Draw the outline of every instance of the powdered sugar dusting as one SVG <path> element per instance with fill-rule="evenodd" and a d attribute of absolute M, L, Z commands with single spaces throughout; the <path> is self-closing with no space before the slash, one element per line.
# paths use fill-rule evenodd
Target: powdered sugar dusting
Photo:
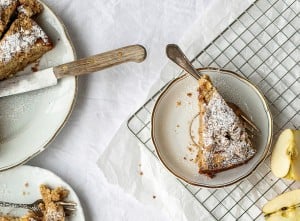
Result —
<path fill-rule="evenodd" d="M 24 7 L 24 5 L 20 5 L 17 9 L 19 13 L 22 13 L 27 15 L 27 11 Z"/>
<path fill-rule="evenodd" d="M 62 207 L 61 210 L 48 209 L 45 216 L 45 221 L 63 221 L 65 216 L 63 209 Z"/>
<path fill-rule="evenodd" d="M 0 0 L 0 18 L 1 20 L 1 15 L 3 10 L 5 9 L 13 3 L 17 1 L 18 0 Z"/>
<path fill-rule="evenodd" d="M 12 4 L 14 2 L 16 2 L 16 0 L 0 0 L 0 11 L 1 9 L 1 8 L 5 8 Z"/>
<path fill-rule="evenodd" d="M 243 123 L 230 107 L 227 104 L 220 94 L 216 91 L 212 96 L 209 102 L 205 107 L 205 113 L 203 117 L 204 123 L 203 139 L 204 145 L 204 156 L 207 159 L 211 159 L 210 155 L 217 153 L 222 158 L 219 163 L 221 163 L 222 167 L 226 167 L 241 163 L 252 157 L 256 151 L 253 148 Z M 214 163 L 211 164 L 208 162 L 209 169 L 214 169 Z"/>
<path fill-rule="evenodd" d="M 2 39 L 2 41 L 0 45 L 0 60 L 5 63 L 9 62 L 14 55 L 19 52 L 27 52 L 30 48 L 33 44 L 34 45 L 37 40 L 40 39 L 45 43 L 49 42 L 48 41 L 48 37 L 38 25 L 34 24 L 30 30 L 24 30 L 23 28 L 18 32 L 12 35 L 6 37 Z"/>

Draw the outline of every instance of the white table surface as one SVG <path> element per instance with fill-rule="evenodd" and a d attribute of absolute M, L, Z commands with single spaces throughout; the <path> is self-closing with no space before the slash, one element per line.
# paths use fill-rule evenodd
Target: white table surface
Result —
<path fill-rule="evenodd" d="M 173 203 L 171 198 L 162 199 L 158 205 L 141 200 L 125 188 L 110 181 L 96 162 L 106 163 L 103 156 L 113 138 L 122 140 L 122 134 L 125 130 L 118 130 L 133 112 L 146 101 L 150 88 L 160 77 L 161 70 L 168 61 L 165 55 L 165 45 L 169 43 L 177 43 L 184 42 L 183 37 L 190 32 L 199 20 L 212 17 L 211 23 L 201 24 L 205 28 L 200 32 L 209 33 L 211 24 L 218 26 L 218 19 L 221 14 L 208 15 L 207 11 L 218 7 L 222 12 L 221 4 L 225 4 L 228 11 L 226 19 L 230 21 L 230 10 L 236 11 L 233 16 L 242 12 L 240 7 L 242 0 L 153 0 L 149 1 L 129 0 L 63 0 L 44 0 L 65 23 L 77 51 L 78 57 L 82 57 L 102 52 L 131 44 L 142 44 L 147 48 L 148 54 L 147 60 L 141 64 L 126 64 L 84 77 L 80 77 L 79 84 L 79 94 L 75 108 L 67 124 L 55 140 L 45 151 L 28 163 L 48 169 L 60 176 L 74 188 L 81 200 L 87 220 L 175 220 L 172 209 L 164 209 L 164 205 Z M 147 188 L 144 191 L 142 181 L 139 185 L 139 194 L 147 195 Z M 183 215 L 176 218 L 179 220 L 190 219 Z M 185 47 L 188 48 L 189 44 L 185 36 Z M 138 144 L 133 142 L 129 144 L 131 147 Z M 122 174 L 113 174 L 117 177 Z"/>

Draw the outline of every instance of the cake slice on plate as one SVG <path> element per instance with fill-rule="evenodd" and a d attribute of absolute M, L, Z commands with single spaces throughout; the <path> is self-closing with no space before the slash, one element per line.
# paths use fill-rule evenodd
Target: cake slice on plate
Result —
<path fill-rule="evenodd" d="M 25 68 L 28 64 L 33 62 L 40 58 L 45 53 L 53 48 L 53 46 L 50 40 L 46 34 L 37 23 L 30 18 L 26 16 L 20 16 L 14 21 L 0 42 L 0 80 L 9 77 L 13 75 L 19 71 Z"/>
<path fill-rule="evenodd" d="M 11 19 L 16 11 L 18 4 L 19 4 L 17 0 L 0 0 L 0 38 L 1 38 L 7 28 L 7 26 L 9 23 Z"/>
<path fill-rule="evenodd" d="M 198 157 L 197 157 L 199 168 L 199 173 L 212 177 L 217 173 L 226 170 L 236 167 L 245 163 L 251 159 L 255 155 L 256 151 L 253 147 L 244 123 L 228 105 L 212 84 L 208 76 L 204 76 L 199 79 L 199 98 L 198 96 L 200 110 L 199 147 Z"/>
<path fill-rule="evenodd" d="M 54 189 L 52 189 L 47 186 L 43 184 L 40 187 L 40 192 L 42 196 L 42 202 L 38 205 L 41 210 L 42 214 L 42 216 L 38 216 L 34 212 L 29 210 L 29 212 L 25 215 L 21 217 L 7 215 L 3 215 L 5 216 L 0 215 L 0 221 L 65 221 L 65 213 L 64 208 L 61 204 L 57 203 L 64 200 L 68 195 L 69 191 L 61 187 L 57 187 Z"/>

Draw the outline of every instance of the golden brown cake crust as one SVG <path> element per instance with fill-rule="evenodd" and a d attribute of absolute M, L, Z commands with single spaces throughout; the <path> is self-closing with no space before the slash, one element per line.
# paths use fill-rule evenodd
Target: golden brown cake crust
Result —
<path fill-rule="evenodd" d="M 198 84 L 199 84 L 198 92 L 199 92 L 198 98 L 199 104 L 199 111 L 200 119 L 202 119 L 204 115 L 206 110 L 205 105 L 206 104 L 208 103 L 212 96 L 215 91 L 215 89 L 211 83 L 208 76 L 207 75 L 203 75 L 199 80 Z M 203 143 L 203 134 L 204 126 L 204 121 L 200 120 L 199 125 L 199 145 L 201 146 L 205 145 Z M 201 150 L 198 155 L 198 158 L 202 155 L 202 154 Z M 198 161 L 199 160 L 202 158 L 198 159 Z"/>
<path fill-rule="evenodd" d="M 198 159 L 199 173 L 208 175 L 208 176 L 213 177 L 215 173 L 237 167 L 249 161 L 254 155 L 256 151 L 253 147 L 245 127 L 244 123 L 227 104 L 218 92 L 213 86 L 208 76 L 203 76 L 199 81 L 199 106 L 200 110 L 199 145 Z"/>

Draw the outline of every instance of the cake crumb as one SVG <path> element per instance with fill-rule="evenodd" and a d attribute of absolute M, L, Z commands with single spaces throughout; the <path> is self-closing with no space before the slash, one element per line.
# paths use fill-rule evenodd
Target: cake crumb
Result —
<path fill-rule="evenodd" d="M 22 195 L 25 196 L 26 194 L 25 190 L 24 192 L 23 190 Z"/>
<path fill-rule="evenodd" d="M 194 159 L 190 159 L 191 163 Z"/>
<path fill-rule="evenodd" d="M 33 66 L 34 67 L 31 67 L 32 72 L 37 72 L 38 70 L 38 68 Z"/>
<path fill-rule="evenodd" d="M 192 97 L 193 94 L 190 92 L 188 93 L 187 94 L 188 97 Z"/>
<path fill-rule="evenodd" d="M 156 199 L 156 197 L 157 196 L 153 195 L 153 199 Z"/>
<path fill-rule="evenodd" d="M 179 106 L 181 106 L 181 101 L 177 101 L 176 104 L 177 108 Z"/>
<path fill-rule="evenodd" d="M 187 158 L 185 157 L 182 158 L 185 160 L 187 160 Z"/>
<path fill-rule="evenodd" d="M 139 174 L 142 176 L 143 174 L 142 170 Z"/>
<path fill-rule="evenodd" d="M 27 182 L 23 185 L 26 187 L 30 186 L 29 185 L 29 183 Z"/>
<path fill-rule="evenodd" d="M 32 72 L 36 72 L 40 69 L 39 68 L 40 59 L 38 59 L 38 60 L 34 62 L 31 68 Z"/>
<path fill-rule="evenodd" d="M 178 124 L 175 126 L 178 128 L 181 126 Z"/>

